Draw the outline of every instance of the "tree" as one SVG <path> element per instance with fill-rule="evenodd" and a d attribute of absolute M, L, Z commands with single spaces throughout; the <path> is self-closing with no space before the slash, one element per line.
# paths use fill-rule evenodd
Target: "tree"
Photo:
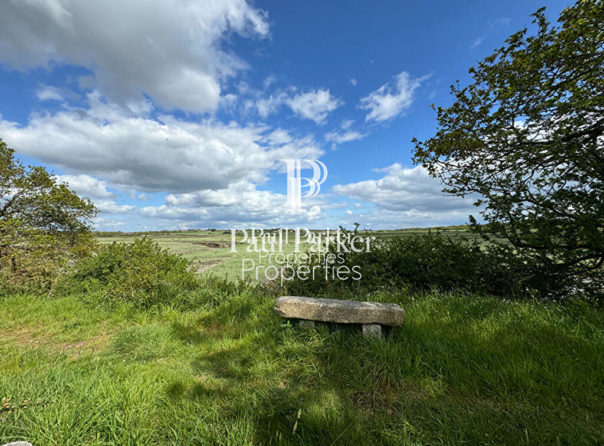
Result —
<path fill-rule="evenodd" d="M 585 0 L 565 9 L 561 14 L 557 25 L 551 25 L 546 19 L 543 7 L 533 14 L 537 32 L 529 36 L 526 28 L 509 37 L 504 45 L 469 71 L 474 82 L 463 88 L 458 83 L 450 88 L 454 99 L 451 107 L 437 107 L 438 128 L 435 136 L 425 141 L 413 140 L 415 147 L 414 161 L 426 167 L 431 175 L 443 181 L 446 192 L 460 196 L 477 196 L 476 205 L 482 206 L 481 213 L 487 225 L 481 229 L 509 241 L 517 254 L 526 256 L 527 279 L 540 278 L 542 285 L 548 283 L 550 289 L 575 278 L 574 287 L 583 288 L 591 284 L 602 292 L 601 276 L 604 253 L 604 2 L 596 0 Z M 476 219 L 469 217 L 477 229 Z"/>
<path fill-rule="evenodd" d="M 96 215 L 96 209 L 90 200 L 80 197 L 42 167 L 24 167 L 14 156 L 14 151 L 0 139 L 0 275 L 4 282 L 16 286 L 26 285 L 47 286 L 61 268 L 71 259 L 88 253 L 93 241 L 90 231 L 90 219 Z"/>

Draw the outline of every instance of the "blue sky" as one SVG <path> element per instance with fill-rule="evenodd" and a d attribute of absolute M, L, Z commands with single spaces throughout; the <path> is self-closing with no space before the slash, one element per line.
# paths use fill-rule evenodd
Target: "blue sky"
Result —
<path fill-rule="evenodd" d="M 0 3 L 0 137 L 16 150 L 22 162 L 45 165 L 78 192 L 91 198 L 101 211 L 94 224 L 100 230 L 141 230 L 218 227 L 222 228 L 294 226 L 319 227 L 351 226 L 355 222 L 373 229 L 466 223 L 469 213 L 477 214 L 470 200 L 446 196 L 421 167 L 412 165 L 412 138 L 429 138 L 437 127 L 431 104 L 450 104 L 449 85 L 455 81 L 468 82 L 467 69 L 502 45 L 508 35 L 532 23 L 530 14 L 543 5 L 552 22 L 569 2 L 506 1 L 422 2 L 388 1 L 309 1 L 301 2 L 226 0 L 190 2 L 178 0 L 131 1 L 9 0 Z M 302 211 L 288 210 L 283 158 L 320 159 L 330 172 L 317 197 L 303 200 Z"/>

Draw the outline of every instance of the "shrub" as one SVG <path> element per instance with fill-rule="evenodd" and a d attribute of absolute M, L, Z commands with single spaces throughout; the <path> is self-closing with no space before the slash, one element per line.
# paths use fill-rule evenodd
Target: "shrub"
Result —
<path fill-rule="evenodd" d="M 155 242 L 147 238 L 140 238 L 130 244 L 122 243 L 114 243 L 101 247 L 96 254 L 80 261 L 69 278 L 68 284 L 73 291 L 92 291 L 102 289 L 106 297 L 111 300 L 124 300 L 133 302 L 138 305 L 146 307 L 162 302 L 168 302 L 176 298 L 182 293 L 192 290 L 198 285 L 197 277 L 188 268 L 190 263 L 180 255 L 171 254 Z"/>
<path fill-rule="evenodd" d="M 303 280 L 297 277 L 286 284 L 287 292 L 295 294 L 319 295 L 336 294 L 346 292 L 373 291 L 384 288 L 396 288 L 407 287 L 418 290 L 436 289 L 445 291 L 456 290 L 510 297 L 552 297 L 564 292 L 571 293 L 567 284 L 550 281 L 545 277 L 535 275 L 530 263 L 535 260 L 521 257 L 511 249 L 506 248 L 499 244 L 482 244 L 476 240 L 464 239 L 452 239 L 437 233 L 428 233 L 423 235 L 414 235 L 385 239 L 378 239 L 370 251 L 344 253 L 342 265 L 350 267 L 359 266 L 362 277 L 360 280 L 327 280 L 322 276 Z M 317 262 L 316 255 L 310 262 Z"/>
<path fill-rule="evenodd" d="M 15 221 L 0 221 L 0 294 L 11 294 L 21 292 L 32 293 L 45 293 L 51 291 L 62 275 L 77 260 L 90 254 L 96 243 L 89 233 L 69 234 L 60 233 L 56 234 L 50 234 L 44 231 L 32 228 L 28 228 Z"/>

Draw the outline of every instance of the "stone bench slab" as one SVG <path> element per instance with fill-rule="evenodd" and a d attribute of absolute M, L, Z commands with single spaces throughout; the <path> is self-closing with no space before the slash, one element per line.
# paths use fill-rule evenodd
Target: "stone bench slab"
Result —
<path fill-rule="evenodd" d="M 280 315 L 287 318 L 326 322 L 350 324 L 376 324 L 392 326 L 402 326 L 405 316 L 405 312 L 399 305 L 386 303 L 365 302 L 294 296 L 284 296 L 276 299 L 274 310 Z"/>

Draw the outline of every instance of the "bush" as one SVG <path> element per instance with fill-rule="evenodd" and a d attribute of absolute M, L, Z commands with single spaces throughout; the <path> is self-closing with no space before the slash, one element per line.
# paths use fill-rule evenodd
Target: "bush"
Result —
<path fill-rule="evenodd" d="M 562 293 L 571 293 L 569 284 L 555 282 L 534 274 L 534 270 L 531 266 L 534 259 L 522 258 L 512 250 L 500 244 L 482 244 L 476 240 L 464 239 L 452 239 L 437 233 L 428 233 L 424 235 L 414 235 L 385 239 L 377 239 L 371 251 L 345 253 L 343 265 L 350 267 L 359 266 L 362 276 L 361 280 L 327 280 L 322 276 L 303 280 L 297 277 L 286 285 L 287 293 L 316 296 L 364 291 L 370 292 L 385 288 L 411 288 L 417 290 L 437 289 L 445 291 L 458 290 L 509 297 L 549 297 L 558 296 Z M 316 255 L 311 262 L 318 262 Z"/>
<path fill-rule="evenodd" d="M 17 221 L 0 221 L 0 294 L 12 294 L 21 292 L 30 293 L 45 293 L 50 292 L 71 265 L 79 259 L 90 255 L 96 243 L 89 232 L 71 234 L 61 233 L 53 234 L 37 229 L 25 227 Z"/>
<path fill-rule="evenodd" d="M 169 302 L 184 293 L 193 289 L 198 285 L 198 281 L 194 273 L 189 270 L 189 262 L 180 255 L 172 254 L 152 240 L 145 238 L 140 238 L 129 244 L 116 242 L 104 246 L 94 255 L 80 261 L 75 267 L 67 282 L 72 291 L 88 292 L 101 289 L 109 300 L 126 300 L 141 306 L 146 307 L 163 302 Z"/>

